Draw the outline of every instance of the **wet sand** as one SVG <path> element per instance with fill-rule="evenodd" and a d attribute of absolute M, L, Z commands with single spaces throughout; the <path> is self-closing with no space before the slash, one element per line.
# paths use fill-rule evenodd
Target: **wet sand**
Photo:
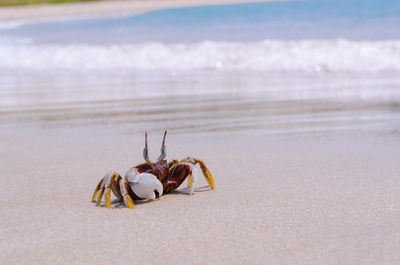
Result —
<path fill-rule="evenodd" d="M 27 20 L 49 18 L 87 16 L 110 15 L 118 15 L 140 13 L 166 8 L 170 8 L 185 7 L 201 5 L 232 4 L 231 3 L 255 2 L 278 1 L 276 0 L 147 0 L 143 1 L 135 0 L 113 0 L 111 1 L 100 1 L 62 4 L 25 6 L 11 7 L 4 7 L 0 8 L 0 21 L 21 20 Z"/>
<path fill-rule="evenodd" d="M 176 75 L 151 72 L 115 75 L 85 74 L 80 75 L 18 74 L 0 77 L 0 84 L 3 88 L 0 92 L 0 125 L 14 125 L 19 130 L 30 128 L 56 128 L 68 130 L 68 128 L 106 130 L 119 134 L 135 134 L 147 131 L 161 133 L 165 130 L 181 134 L 204 133 L 236 133 L 241 134 L 252 130 L 262 134 L 323 134 L 330 131 L 339 134 L 369 134 L 390 135 L 399 133 L 400 103 L 399 78 L 393 75 L 364 76 L 309 75 L 263 75 L 258 73 L 244 72 L 233 73 L 215 72 L 198 73 L 192 72 Z"/>
<path fill-rule="evenodd" d="M 97 128 L 70 130 L 49 129 L 36 131 L 7 129 L 2 126 L 0 151 L 1 183 L 0 239 L 0 264 L 91 264 L 95 263 L 178 264 L 398 264 L 400 260 L 400 246 L 399 159 L 400 141 L 397 135 L 382 137 L 370 135 L 339 136 L 332 134 L 316 136 L 269 136 L 249 132 L 240 134 L 170 134 L 167 139 L 168 158 L 182 158 L 188 154 L 204 158 L 216 179 L 216 191 L 198 192 L 191 196 L 178 192 L 154 201 L 136 204 L 135 211 L 116 204 L 112 211 L 95 205 L 89 201 L 98 181 L 110 168 L 123 173 L 127 168 L 142 160 L 143 135 L 139 134 L 127 135 L 110 134 Z M 150 138 L 150 155 L 156 157 L 161 136 L 151 133 Z M 198 186 L 203 187 L 206 183 L 202 178 Z"/>

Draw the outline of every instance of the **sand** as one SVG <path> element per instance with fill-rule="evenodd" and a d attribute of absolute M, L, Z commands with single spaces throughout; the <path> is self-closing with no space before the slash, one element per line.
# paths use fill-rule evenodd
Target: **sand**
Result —
<path fill-rule="evenodd" d="M 147 123 L 138 121 L 130 131 L 122 130 L 117 118 L 113 119 L 116 129 L 97 124 L 85 108 L 77 115 L 85 125 L 66 121 L 74 110 L 52 110 L 27 110 L 18 116 L 3 111 L 0 122 L 0 203 L 0 264 L 247 264 L 400 264 L 400 181 L 399 176 L 400 138 L 397 130 L 378 134 L 369 130 L 313 132 L 291 134 L 269 134 L 274 128 L 255 131 L 247 130 L 195 133 L 196 127 L 191 125 L 189 130 L 169 134 L 167 140 L 168 158 L 182 158 L 190 154 L 204 159 L 215 176 L 216 191 L 204 190 L 191 196 L 179 191 L 155 201 L 136 203 L 136 209 L 130 210 L 116 203 L 113 210 L 97 207 L 90 200 L 94 189 L 100 178 L 111 169 L 123 173 L 130 167 L 142 161 L 143 135 L 136 132 L 150 128 L 150 154 L 155 158 L 162 137 L 153 132 L 165 126 L 176 126 L 157 116 L 159 122 L 149 121 L 145 113 L 139 113 Z M 27 19 L 79 15 L 86 16 L 144 12 L 160 8 L 217 3 L 225 1 L 116 1 L 48 6 L 5 8 L 0 9 L 0 20 Z M 57 114 L 64 126 L 51 126 L 47 123 L 57 123 Z M 184 115 L 191 123 L 199 121 Z M 203 187 L 207 184 L 202 178 L 199 187 Z M 239 115 L 238 120 L 249 120 Z M 217 123 L 229 121 L 226 117 Z"/>
<path fill-rule="evenodd" d="M 49 129 L 41 131 L 7 130 L 1 130 L 0 161 L 1 208 L 0 215 L 0 264 L 119 264 L 123 263 L 140 264 L 400 264 L 400 203 L 399 199 L 400 185 L 399 153 L 400 142 L 398 136 L 350 135 L 340 136 L 332 133 L 323 135 L 267 136 L 258 133 L 169 135 L 167 140 L 168 158 L 182 158 L 188 154 L 204 158 L 215 176 L 217 190 L 198 192 L 191 197 L 181 192 L 165 196 L 158 200 L 145 203 L 137 203 L 134 210 L 119 206 L 111 210 L 96 206 L 89 200 L 100 177 L 111 168 L 121 173 L 142 159 L 143 136 L 138 134 L 128 135 L 104 133 L 98 128 L 69 130 Z M 150 139 L 152 157 L 157 155 L 160 136 L 152 134 Z M 206 185 L 203 179 L 199 186 Z"/>
<path fill-rule="evenodd" d="M 49 18 L 71 17 L 84 16 L 115 15 L 139 13 L 166 8 L 170 8 L 185 7 L 201 5 L 208 5 L 225 4 L 251 2 L 255 2 L 278 1 L 276 0 L 141 0 L 108 0 L 110 1 L 105 1 L 78 3 L 73 3 L 54 5 L 40 5 L 30 6 L 4 7 L 0 8 L 0 21 L 17 20 L 25 20 Z"/>

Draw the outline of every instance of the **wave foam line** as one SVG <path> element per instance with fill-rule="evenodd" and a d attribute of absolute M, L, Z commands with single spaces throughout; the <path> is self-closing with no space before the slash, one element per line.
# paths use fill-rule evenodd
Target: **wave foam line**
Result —
<path fill-rule="evenodd" d="M 0 68 L 27 70 L 48 70 L 52 69 L 71 70 L 104 70 L 108 71 L 117 70 L 174 70 L 172 71 L 219 69 L 234 70 L 251 70 L 281 72 L 293 71 L 308 72 L 363 72 L 400 71 L 400 41 L 366 41 L 332 40 L 276 41 L 268 40 L 263 42 L 251 43 L 231 43 L 205 42 L 189 44 L 174 44 L 152 43 L 117 45 L 85 45 L 81 44 L 67 45 L 39 45 L 15 43 L 11 44 L 7 42 L 0 44 Z"/>

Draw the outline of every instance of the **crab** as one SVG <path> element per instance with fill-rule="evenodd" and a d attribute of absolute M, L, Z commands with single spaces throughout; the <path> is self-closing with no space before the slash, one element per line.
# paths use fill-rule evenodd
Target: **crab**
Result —
<path fill-rule="evenodd" d="M 116 171 L 111 171 L 104 176 L 100 181 L 97 186 L 92 197 L 92 202 L 96 202 L 96 206 L 99 206 L 104 195 L 105 201 L 105 207 L 111 209 L 111 191 L 119 201 L 123 201 L 127 208 L 134 209 L 134 205 L 133 201 L 142 200 L 153 200 L 163 195 L 173 192 L 187 179 L 187 188 L 191 196 L 194 193 L 197 180 L 197 165 L 199 166 L 210 188 L 214 191 L 215 187 L 214 180 L 209 170 L 203 161 L 197 158 L 189 157 L 179 161 L 175 159 L 169 162 L 166 159 L 166 150 L 165 141 L 167 132 L 165 130 L 162 143 L 160 156 L 153 163 L 149 158 L 147 138 L 147 133 L 145 133 L 145 146 L 143 150 L 143 155 L 145 162 L 129 169 L 126 173 L 124 179 Z"/>

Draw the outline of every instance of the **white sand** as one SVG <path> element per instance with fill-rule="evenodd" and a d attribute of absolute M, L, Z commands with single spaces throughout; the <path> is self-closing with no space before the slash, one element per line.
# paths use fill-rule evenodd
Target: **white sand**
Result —
<path fill-rule="evenodd" d="M 107 1 L 90 2 L 78 3 L 73 3 L 53 5 L 18 6 L 16 7 L 4 7 L 0 8 L 0 21 L 9 20 L 15 20 L 38 19 L 56 17 L 56 18 L 63 17 L 89 16 L 98 15 L 115 15 L 124 14 L 141 13 L 153 10 L 168 8 L 184 7 L 202 5 L 211 5 L 250 2 L 256 2 L 277 1 L 275 0 L 111 0 Z"/>
<path fill-rule="evenodd" d="M 81 130 L 57 129 L 37 132 L 6 130 L 3 125 L 0 129 L 0 254 L 0 264 L 251 264 L 400 264 L 400 160 L 400 140 L 398 136 L 313 136 L 214 135 L 168 135 L 168 158 L 182 158 L 189 154 L 204 158 L 214 175 L 217 189 L 213 191 L 199 192 L 192 196 L 178 193 L 165 196 L 156 201 L 136 204 L 136 210 L 131 210 L 121 207 L 111 210 L 96 206 L 89 201 L 99 178 L 112 169 L 122 173 L 129 167 L 142 161 L 143 140 L 141 135 L 110 135 L 102 132 L 101 127 L 90 128 L 89 132 Z M 161 8 L 226 2 L 222 1 L 121 1 L 0 9 L 0 20 L 84 15 L 98 15 L 142 12 Z M 158 150 L 161 137 L 152 135 L 150 145 L 153 157 Z M 205 185 L 204 179 L 199 186 Z"/>
<path fill-rule="evenodd" d="M 168 158 L 181 158 L 187 155 L 195 155 L 205 159 L 214 174 L 217 187 L 216 191 L 198 192 L 192 197 L 182 194 L 167 195 L 156 201 L 137 204 L 135 210 L 121 208 L 110 210 L 96 206 L 89 201 L 99 178 L 108 170 L 113 169 L 122 172 L 137 162 L 141 162 L 142 136 L 98 136 L 98 127 L 87 134 L 52 131 L 34 134 L 21 131 L 19 136 L 1 132 L 0 161 L 1 210 L 0 215 L 0 264 L 207 264 L 400 264 L 400 180 L 399 153 L 400 142 L 398 137 L 350 136 L 320 136 L 316 138 L 309 136 L 285 137 L 261 136 L 189 136 L 168 135 Z M 151 154 L 156 157 L 160 138 L 153 135 L 150 139 Z"/>

